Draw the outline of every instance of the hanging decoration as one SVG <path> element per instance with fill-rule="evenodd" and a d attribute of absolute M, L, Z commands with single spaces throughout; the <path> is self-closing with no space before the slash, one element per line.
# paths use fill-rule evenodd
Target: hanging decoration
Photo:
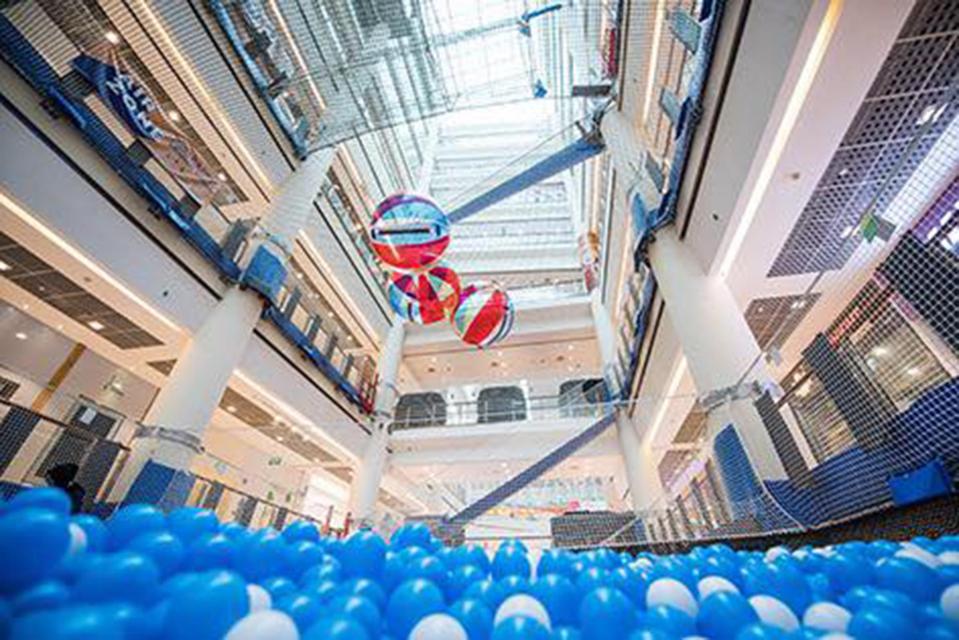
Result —
<path fill-rule="evenodd" d="M 411 273 L 396 272 L 391 275 L 388 291 L 389 300 L 393 310 L 405 319 L 420 324 L 431 324 L 447 318 L 455 309 L 458 303 L 461 290 L 460 280 L 456 272 L 443 261 L 439 261 L 427 270 Z"/>
<path fill-rule="evenodd" d="M 390 268 L 402 271 L 415 271 L 428 268 L 441 259 L 450 241 L 450 224 L 446 215 L 434 202 L 422 196 L 404 193 L 399 193 L 385 199 L 377 208 L 373 215 L 370 228 L 371 245 L 379 258 Z"/>
<path fill-rule="evenodd" d="M 481 348 L 486 348 L 506 338 L 512 327 L 515 313 L 513 305 L 506 291 L 497 283 L 477 282 L 465 286 L 461 292 L 458 305 L 451 318 L 453 329 L 462 340 Z"/>

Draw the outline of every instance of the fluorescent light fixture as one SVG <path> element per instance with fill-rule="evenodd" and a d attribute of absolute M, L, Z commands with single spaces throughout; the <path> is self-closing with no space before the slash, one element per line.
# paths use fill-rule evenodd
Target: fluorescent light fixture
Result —
<path fill-rule="evenodd" d="M 118 45 L 121 40 L 119 34 L 113 31 L 108 31 L 104 33 L 104 37 L 110 44 L 114 45 Z"/>
<path fill-rule="evenodd" d="M 15 337 L 19 340 L 24 341 L 22 340 L 27 340 L 28 338 L 27 334 L 22 332 L 16 332 Z"/>
<path fill-rule="evenodd" d="M 0 261 L 0 272 L 10 271 L 12 268 L 9 264 L 1 260 Z"/>
<path fill-rule="evenodd" d="M 5 207 L 21 220 L 74 259 L 100 279 L 119 291 L 155 318 L 177 333 L 181 333 L 181 328 L 175 323 L 102 267 L 31 215 L 4 191 L 0 190 L 0 205 Z M 29 308 L 25 303 L 23 309 Z"/>
<path fill-rule="evenodd" d="M 845 239 L 851 236 L 855 229 L 855 225 L 846 225 L 840 235 L 841 239 Z"/>
<path fill-rule="evenodd" d="M 87 322 L 88 327 L 89 327 L 95 331 L 100 331 L 104 329 L 105 325 L 100 322 L 96 320 L 92 320 Z"/>
<path fill-rule="evenodd" d="M 687 369 L 687 359 L 683 355 L 675 369 L 667 387 L 667 390 L 650 429 L 647 443 L 653 443 L 661 427 L 666 414 L 668 410 L 671 399 L 675 394 Z"/>
<path fill-rule="evenodd" d="M 797 121 L 802 106 L 811 88 L 841 14 L 844 0 L 830 0 L 826 11 L 788 102 L 766 158 L 760 170 L 743 212 L 720 264 L 719 273 L 721 278 L 727 277 L 755 217 L 789 137 Z"/>
<path fill-rule="evenodd" d="M 236 413 L 237 409 L 234 405 L 229 405 L 226 407 L 226 411 L 232 414 Z"/>

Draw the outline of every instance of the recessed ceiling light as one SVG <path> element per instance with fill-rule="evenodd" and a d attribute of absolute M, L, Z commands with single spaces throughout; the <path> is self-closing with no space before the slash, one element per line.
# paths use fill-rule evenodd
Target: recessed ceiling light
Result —
<path fill-rule="evenodd" d="M 92 320 L 86 323 L 88 326 L 95 331 L 100 331 L 104 329 L 105 325 L 100 322 L 96 320 Z"/>
<path fill-rule="evenodd" d="M 113 31 L 108 31 L 103 34 L 105 38 L 110 44 L 116 45 L 120 43 L 120 35 Z"/>
<path fill-rule="evenodd" d="M 179 122 L 181 118 L 179 112 L 171 109 L 167 113 L 168 118 L 173 122 Z"/>
<path fill-rule="evenodd" d="M 19 340 L 26 340 L 28 337 L 26 333 L 20 332 L 16 332 L 15 337 Z"/>
<path fill-rule="evenodd" d="M 843 239 L 847 238 L 852 235 L 852 234 L 855 229 L 854 225 L 846 225 L 840 235 Z"/>
<path fill-rule="evenodd" d="M 223 172 L 222 171 L 217 173 L 217 177 L 220 181 L 225 182 L 227 181 L 227 175 Z"/>
<path fill-rule="evenodd" d="M 1 260 L 0 261 L 0 271 L 8 271 L 12 269 L 12 267 L 7 263 Z"/>
<path fill-rule="evenodd" d="M 276 438 L 278 442 L 283 442 L 284 440 L 283 436 L 279 436 L 279 434 Z"/>
<path fill-rule="evenodd" d="M 570 344 L 567 346 L 567 350 L 570 351 L 574 350 L 574 345 Z"/>
<path fill-rule="evenodd" d="M 234 405 L 227 405 L 226 409 L 230 414 L 236 413 L 237 409 Z"/>

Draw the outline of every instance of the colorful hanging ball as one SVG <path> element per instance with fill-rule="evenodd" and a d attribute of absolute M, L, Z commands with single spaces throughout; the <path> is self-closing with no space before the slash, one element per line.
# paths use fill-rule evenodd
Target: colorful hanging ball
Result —
<path fill-rule="evenodd" d="M 460 280 L 456 272 L 441 260 L 427 270 L 410 273 L 397 272 L 391 275 L 388 291 L 390 303 L 395 312 L 405 319 L 420 324 L 431 324 L 447 318 L 455 309 L 459 301 L 461 290 Z"/>
<path fill-rule="evenodd" d="M 481 348 L 488 347 L 506 338 L 512 327 L 515 313 L 513 305 L 506 291 L 495 283 L 478 282 L 468 285 L 462 289 L 458 306 L 452 316 L 451 320 L 454 330 L 463 341 Z"/>
<path fill-rule="evenodd" d="M 389 197 L 379 204 L 373 215 L 370 227 L 371 244 L 378 257 L 391 268 L 406 271 L 425 269 L 437 262 L 442 256 L 450 241 L 450 224 L 447 217 L 434 202 L 422 196 L 400 193 Z"/>

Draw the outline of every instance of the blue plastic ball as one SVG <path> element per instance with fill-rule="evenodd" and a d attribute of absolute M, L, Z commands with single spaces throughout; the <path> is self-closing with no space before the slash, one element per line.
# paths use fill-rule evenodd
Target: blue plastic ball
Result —
<path fill-rule="evenodd" d="M 317 543 L 320 539 L 320 533 L 316 525 L 308 521 L 300 520 L 287 525 L 284 529 L 282 535 L 288 542 L 307 541 Z"/>
<path fill-rule="evenodd" d="M 878 586 L 907 594 L 916 600 L 925 601 L 930 601 L 938 597 L 941 592 L 942 588 L 936 571 L 922 563 L 910 558 L 898 557 L 892 557 L 879 562 L 875 570 L 875 581 Z"/>
<path fill-rule="evenodd" d="M 141 554 L 151 559 L 159 570 L 161 578 L 165 578 L 180 568 L 185 556 L 184 545 L 179 538 L 165 531 L 154 531 L 145 533 L 135 538 L 127 545 L 127 549 Z"/>
<path fill-rule="evenodd" d="M 863 586 L 871 584 L 873 580 L 873 564 L 861 556 L 849 554 L 837 554 L 823 560 L 822 564 L 823 572 L 829 579 L 830 586 L 836 593 L 841 594 L 856 586 Z"/>
<path fill-rule="evenodd" d="M 581 640 L 582 636 L 579 630 L 573 627 L 559 627 L 553 629 L 551 640 Z"/>
<path fill-rule="evenodd" d="M 609 585 L 618 589 L 624 593 L 639 608 L 645 607 L 645 599 L 649 584 L 643 573 L 630 567 L 621 566 L 617 568 L 610 574 L 609 581 Z"/>
<path fill-rule="evenodd" d="M 577 621 L 578 606 L 580 598 L 576 586 L 565 576 L 554 574 L 548 574 L 535 579 L 530 588 L 530 592 L 546 609 L 549 614 L 551 622 L 556 626 L 575 625 Z"/>
<path fill-rule="evenodd" d="M 275 608 L 288 614 L 299 630 L 304 630 L 311 626 L 321 615 L 324 609 L 319 598 L 307 593 L 301 593 L 299 594 L 294 594 L 280 600 L 276 603 Z"/>
<path fill-rule="evenodd" d="M 509 575 L 498 582 L 502 598 L 505 599 L 513 595 L 530 592 L 530 584 L 528 579 L 524 577 L 516 575 Z"/>
<path fill-rule="evenodd" d="M 70 591 L 63 583 L 56 580 L 45 580 L 18 594 L 11 602 L 12 609 L 19 616 L 31 611 L 57 608 L 67 604 L 70 597 Z"/>
<path fill-rule="evenodd" d="M 387 599 L 386 594 L 378 584 L 368 579 L 361 578 L 347 581 L 338 586 L 337 595 L 352 596 L 354 595 L 364 597 L 376 605 L 381 612 L 387 603 Z"/>
<path fill-rule="evenodd" d="M 288 544 L 286 556 L 287 574 L 293 578 L 299 580 L 304 573 L 311 569 L 320 567 L 324 556 L 321 547 L 315 543 L 301 540 Z"/>
<path fill-rule="evenodd" d="M 196 507 L 182 507 L 172 511 L 167 517 L 167 529 L 186 545 L 203 535 L 215 534 L 219 528 L 220 524 L 214 512 L 209 510 Z"/>
<path fill-rule="evenodd" d="M 14 621 L 9 640 L 33 640 L 41 638 L 45 640 L 78 640 L 82 639 L 111 640 L 123 640 L 125 633 L 123 626 L 117 624 L 109 611 L 95 607 L 75 607 L 37 612 L 19 618 Z"/>
<path fill-rule="evenodd" d="M 445 592 L 448 588 L 449 574 L 444 565 L 434 556 L 427 556 L 416 561 L 407 569 L 407 579 L 421 578 L 431 581 Z"/>
<path fill-rule="evenodd" d="M 271 598 L 274 602 L 292 595 L 296 592 L 296 584 L 291 580 L 285 577 L 274 577 L 265 580 L 260 583 L 263 588 L 270 594 Z"/>
<path fill-rule="evenodd" d="M 165 640 L 219 640 L 233 624 L 249 612 L 249 598 L 245 583 L 237 574 L 227 571 L 214 571 L 198 575 L 186 582 L 169 597 L 169 608 L 165 617 L 163 636 Z"/>
<path fill-rule="evenodd" d="M 87 539 L 87 544 L 86 548 L 87 552 L 102 552 L 106 550 L 107 546 L 108 532 L 105 524 L 101 519 L 91 515 L 83 514 L 79 514 L 72 517 L 70 521 L 83 529 Z"/>
<path fill-rule="evenodd" d="M 682 637 L 696 634 L 696 621 L 686 613 L 677 608 L 665 605 L 657 605 L 648 610 L 642 617 L 641 623 L 645 627 L 659 630 L 669 635 Z"/>
<path fill-rule="evenodd" d="M 265 530 L 238 542 L 233 559 L 233 568 L 248 581 L 257 581 L 282 574 L 287 570 L 286 557 L 286 543 L 283 537 L 273 530 Z"/>
<path fill-rule="evenodd" d="M 148 532 L 164 530 L 165 526 L 165 518 L 162 512 L 150 505 L 142 504 L 133 504 L 120 509 L 106 522 L 109 535 L 109 549 L 118 550 L 123 548 L 136 537 Z"/>
<path fill-rule="evenodd" d="M 106 556 L 96 565 L 95 570 L 86 572 L 78 581 L 74 590 L 74 596 L 81 602 L 97 603 L 115 601 L 120 602 L 143 603 L 152 602 L 160 585 L 160 573 L 155 563 L 145 555 L 129 551 L 125 551 Z"/>
<path fill-rule="evenodd" d="M 506 597 L 500 584 L 489 579 L 485 579 L 473 583 L 469 585 L 463 594 L 463 598 L 477 599 L 484 602 L 493 612 Z"/>
<path fill-rule="evenodd" d="M 448 613 L 459 621 L 467 633 L 469 640 L 486 640 L 492 631 L 493 621 L 493 614 L 487 605 L 480 600 L 468 598 L 456 601 L 449 609 Z"/>
<path fill-rule="evenodd" d="M 491 640 L 550 640 L 552 634 L 540 622 L 530 617 L 522 616 L 512 616 L 502 621 L 495 627 L 491 636 Z"/>
<path fill-rule="evenodd" d="M 0 572 L 0 593 L 11 593 L 22 589 L 55 574 L 69 547 L 70 536 L 67 518 L 63 515 L 49 510 L 33 508 L 23 508 L 0 516 L 0 549 L 4 550 L 3 566 Z"/>
<path fill-rule="evenodd" d="M 345 545 L 341 556 L 344 572 L 349 577 L 363 577 L 377 580 L 382 574 L 387 545 L 379 535 L 367 530 L 357 532 L 350 536 Z"/>
<path fill-rule="evenodd" d="M 543 551 L 537 564 L 536 575 L 541 576 L 552 574 L 562 575 L 571 578 L 573 573 L 572 570 L 572 560 L 569 553 L 563 550 L 550 548 Z"/>
<path fill-rule="evenodd" d="M 511 575 L 519 576 L 527 579 L 530 577 L 531 569 L 529 561 L 524 551 L 517 546 L 508 546 L 498 550 L 494 558 L 492 565 L 492 576 L 498 580 Z"/>
<path fill-rule="evenodd" d="M 313 626 L 309 628 L 302 640 L 371 640 L 362 624 L 348 616 L 342 615 L 323 616 Z"/>
<path fill-rule="evenodd" d="M 49 511 L 64 516 L 69 516 L 71 509 L 71 502 L 66 493 L 59 489 L 50 487 L 40 487 L 27 489 L 19 492 L 5 503 L 0 503 L 0 514 L 5 515 L 19 510 L 33 508 Z"/>
<path fill-rule="evenodd" d="M 742 628 L 758 622 L 758 616 L 750 604 L 741 594 L 725 591 L 711 593 L 700 604 L 697 619 L 697 627 L 702 635 L 719 640 L 733 640 Z"/>
<path fill-rule="evenodd" d="M 444 608 L 443 594 L 437 586 L 427 580 L 415 579 L 404 582 L 395 589 L 388 602 L 386 612 L 387 626 L 391 633 L 398 638 L 405 638 L 419 620 L 429 614 L 442 612 Z"/>
<path fill-rule="evenodd" d="M 587 594 L 595 589 L 603 586 L 607 586 L 610 581 L 609 575 L 607 570 L 600 567 L 593 566 L 580 573 L 576 580 L 576 587 L 581 595 Z"/>
<path fill-rule="evenodd" d="M 189 544 L 186 554 L 185 566 L 194 571 L 202 571 L 216 569 L 224 569 L 232 566 L 236 548 L 234 540 L 221 533 L 202 535 Z"/>
<path fill-rule="evenodd" d="M 624 640 L 636 626 L 638 622 L 634 605 L 624 594 L 616 589 L 605 587 L 600 587 L 587 594 L 581 601 L 578 612 L 581 632 L 585 640 Z"/>
<path fill-rule="evenodd" d="M 482 571 L 476 566 L 467 564 L 457 567 L 450 572 L 446 585 L 447 600 L 454 601 L 461 597 L 468 587 L 473 583 L 483 579 L 485 577 Z"/>
<path fill-rule="evenodd" d="M 382 623 L 380 612 L 376 605 L 367 598 L 353 595 L 354 596 L 342 596 L 334 599 L 328 604 L 327 608 L 330 613 L 347 615 L 361 623 L 371 638 L 378 638 L 380 634 Z"/>
<path fill-rule="evenodd" d="M 403 525 L 393 532 L 390 541 L 390 546 L 395 549 L 404 549 L 408 547 L 419 547 L 425 550 L 430 546 L 432 537 L 428 526 L 420 522 L 415 522 Z"/>
<path fill-rule="evenodd" d="M 735 640 L 788 640 L 793 637 L 781 629 L 771 625 L 760 623 L 754 623 L 745 627 L 736 635 Z"/>
<path fill-rule="evenodd" d="M 912 626 L 907 618 L 894 611 L 884 608 L 873 608 L 867 606 L 855 613 L 850 621 L 847 632 L 855 638 L 867 638 L 871 640 L 896 640 L 911 637 Z"/>

